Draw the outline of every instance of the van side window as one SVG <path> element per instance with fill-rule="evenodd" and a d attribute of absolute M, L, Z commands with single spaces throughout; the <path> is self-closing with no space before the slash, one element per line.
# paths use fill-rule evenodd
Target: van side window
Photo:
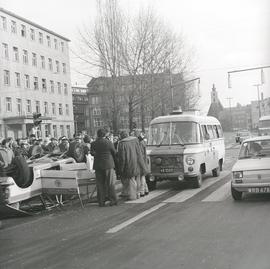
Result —
<path fill-rule="evenodd" d="M 206 125 L 202 125 L 202 131 L 203 137 L 205 140 L 209 140 L 210 138 L 210 137 L 207 130 L 207 126 Z"/>
<path fill-rule="evenodd" d="M 223 133 L 222 129 L 220 125 L 217 125 L 217 127 L 218 133 L 220 138 L 223 137 Z"/>
<path fill-rule="evenodd" d="M 207 129 L 210 137 L 210 139 L 214 139 L 215 138 L 214 135 L 213 126 L 211 125 L 207 125 Z"/>
<path fill-rule="evenodd" d="M 213 129 L 215 138 L 220 138 L 220 136 L 218 130 L 217 125 L 213 125 Z"/>

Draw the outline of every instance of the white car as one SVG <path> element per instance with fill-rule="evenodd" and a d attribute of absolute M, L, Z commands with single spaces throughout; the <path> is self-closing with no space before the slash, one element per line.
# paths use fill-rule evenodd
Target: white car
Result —
<path fill-rule="evenodd" d="M 270 193 L 270 136 L 260 136 L 245 140 L 242 144 L 240 150 L 237 162 L 235 164 L 232 169 L 231 193 L 234 200 L 241 200 L 244 193 Z"/>

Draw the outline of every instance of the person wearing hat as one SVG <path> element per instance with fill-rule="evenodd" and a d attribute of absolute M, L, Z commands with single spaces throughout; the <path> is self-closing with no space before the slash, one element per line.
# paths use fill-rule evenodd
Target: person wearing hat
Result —
<path fill-rule="evenodd" d="M 64 137 L 61 137 L 61 141 L 59 145 L 59 148 L 62 153 L 67 152 L 69 148 L 69 142 L 67 137 L 66 136 L 62 136 Z"/>
<path fill-rule="evenodd" d="M 60 152 L 60 149 L 58 145 L 58 142 L 56 138 L 52 137 L 51 140 L 51 142 L 47 145 L 46 150 L 47 153 L 55 153 Z"/>
<path fill-rule="evenodd" d="M 3 169 L 8 167 L 11 163 L 14 157 L 14 154 L 10 146 L 12 140 L 9 138 L 7 138 L 2 140 L 0 150 L 0 169 Z"/>
<path fill-rule="evenodd" d="M 29 151 L 29 155 L 28 153 L 29 158 L 32 157 L 36 156 L 37 157 L 41 157 L 44 153 L 44 151 L 41 144 L 42 140 L 43 139 L 39 138 L 34 140 L 33 145 L 30 146 Z"/>

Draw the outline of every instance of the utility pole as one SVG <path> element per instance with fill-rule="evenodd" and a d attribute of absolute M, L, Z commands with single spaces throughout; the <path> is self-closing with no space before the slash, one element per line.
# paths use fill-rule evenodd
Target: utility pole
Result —
<path fill-rule="evenodd" d="M 260 119 L 261 115 L 261 105 L 260 96 L 259 87 L 262 85 L 260 84 L 254 84 L 253 86 L 257 87 L 257 91 L 258 101 L 259 117 Z"/>
<path fill-rule="evenodd" d="M 225 98 L 229 101 L 230 116 L 230 118 L 231 130 L 233 130 L 233 126 L 232 113 L 231 100 L 234 98 L 230 97 Z"/>

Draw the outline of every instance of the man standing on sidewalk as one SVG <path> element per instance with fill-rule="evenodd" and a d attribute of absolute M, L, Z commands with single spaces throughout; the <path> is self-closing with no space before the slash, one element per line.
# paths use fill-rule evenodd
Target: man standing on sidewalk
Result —
<path fill-rule="evenodd" d="M 105 138 L 106 133 L 106 129 L 99 129 L 97 132 L 97 140 L 91 143 L 91 150 L 90 152 L 93 157 L 94 155 L 94 160 L 93 169 L 95 170 L 96 178 L 97 191 L 97 195 L 99 206 L 105 206 L 106 197 L 108 197 L 110 201 L 110 205 L 117 205 L 117 198 L 115 188 L 115 183 L 116 177 L 115 173 L 116 161 L 116 152 L 114 146 L 111 141 Z"/>

